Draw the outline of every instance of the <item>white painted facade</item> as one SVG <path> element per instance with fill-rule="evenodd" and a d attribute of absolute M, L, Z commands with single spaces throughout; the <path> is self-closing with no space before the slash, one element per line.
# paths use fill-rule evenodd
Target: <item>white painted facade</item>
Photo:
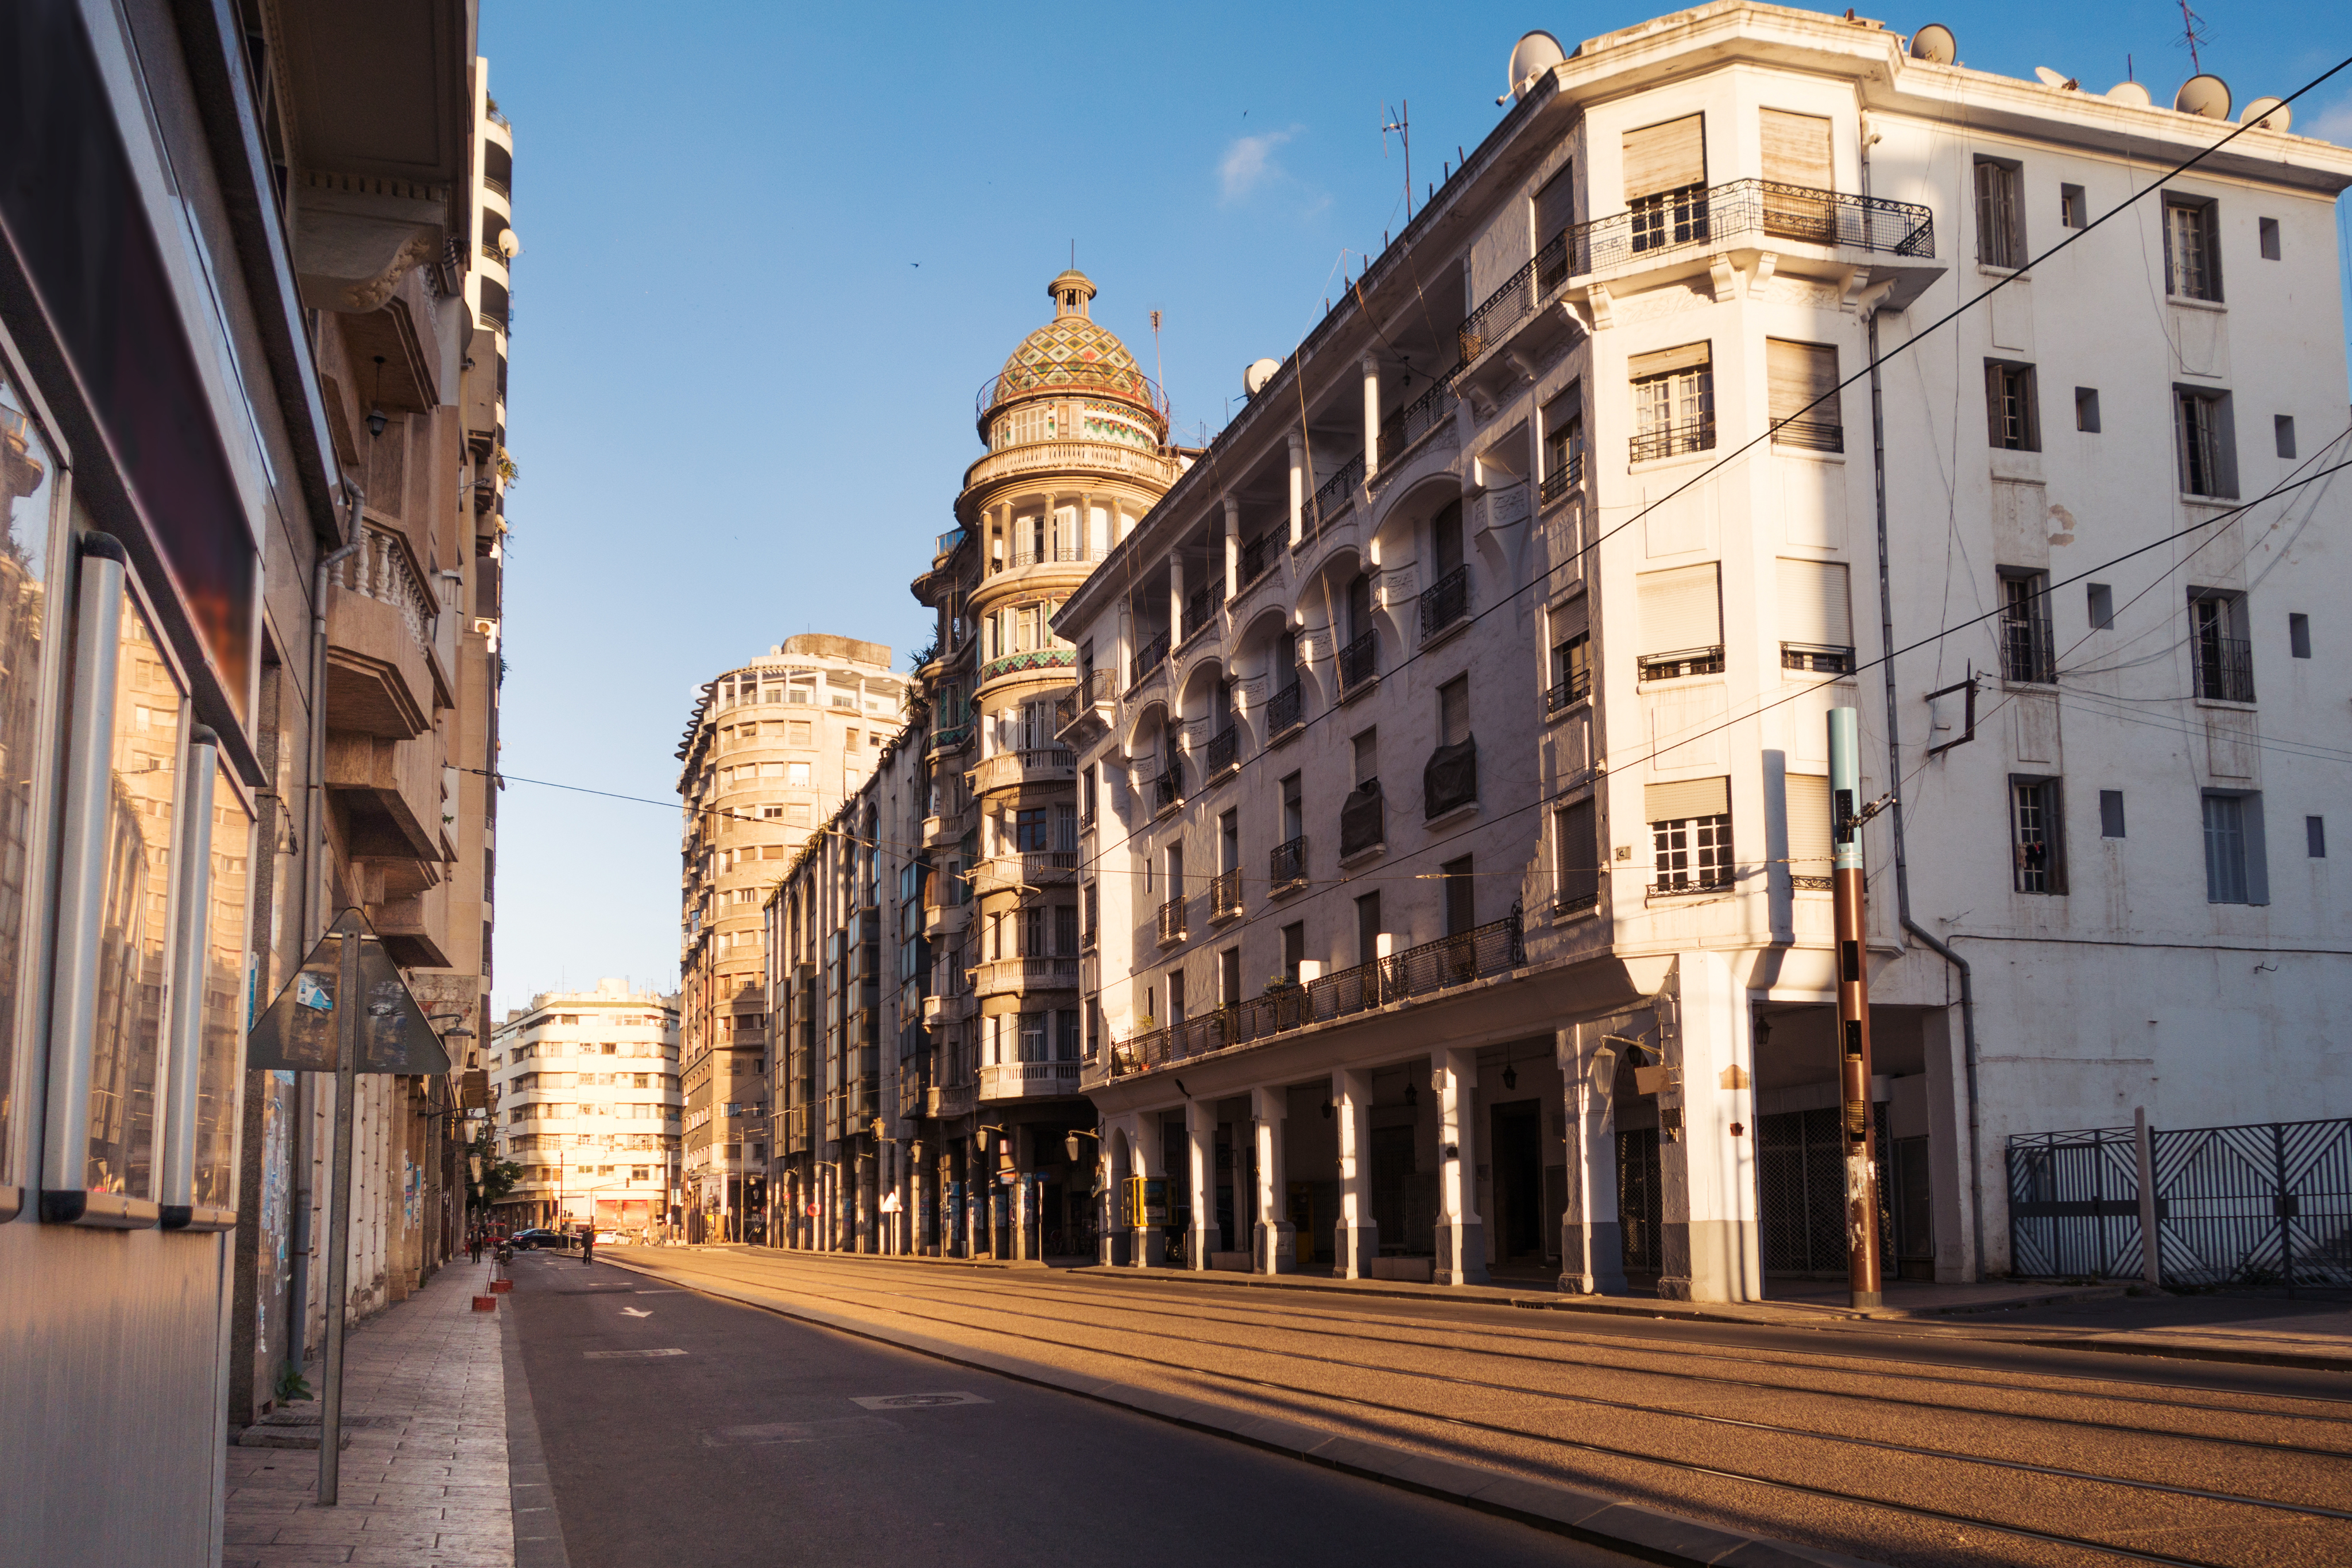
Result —
<path fill-rule="evenodd" d="M 1490 1268 L 1554 1272 L 1567 1289 L 1621 1289 L 1627 1267 L 1674 1296 L 1755 1299 L 1771 1274 L 1843 1270 L 1761 1220 L 1804 1200 L 1807 1120 L 1835 1104 L 1824 716 L 1861 710 L 1865 795 L 1901 799 L 1865 830 L 1881 1165 L 1895 1211 L 1891 1273 L 1957 1281 L 2008 1269 L 2002 1150 L 2007 1135 L 2150 1119 L 2175 1127 L 2352 1114 L 2351 1054 L 2324 1032 L 2325 998 L 2352 989 L 2346 901 L 2321 851 L 2347 754 L 2345 692 L 2323 674 L 2352 586 L 2321 543 L 2347 509 L 2340 478 L 2226 510 L 2343 459 L 2347 424 L 2334 197 L 2352 178 L 2352 152 L 2259 128 L 1943 328 L 1941 318 L 2067 235 L 2235 125 L 1916 59 L 1874 23 L 1722 3 L 1590 40 L 1549 72 L 1056 618 L 1091 699 L 1062 733 L 1078 754 L 1090 1062 L 1110 1177 L 1166 1176 L 1191 1262 L 1484 1279 Z M 1380 779 L 1377 846 L 1342 856 L 1342 802 L 1365 776 Z M 1883 461 L 1868 379 L 1808 413 L 1809 393 L 1868 366 L 1874 324 L 1883 361 Z M 1191 594 L 1221 580 L 1223 605 L 1185 633 Z M 1161 1233 L 1137 1226 L 1124 1260 L 1152 1261 Z M 1459 793 L 1463 737 L 1475 747 L 1475 802 Z M 1894 873 L 1900 815 L 1912 935 Z"/>
<path fill-rule="evenodd" d="M 591 1221 L 632 1232 L 671 1224 L 672 1187 L 677 1183 L 682 1107 L 679 1076 L 679 998 L 634 991 L 622 979 L 605 978 L 592 991 L 540 993 L 526 1009 L 511 1009 L 494 1031 L 489 1070 L 499 1158 L 522 1166 L 525 1174 L 499 1207 L 515 1225 L 568 1226 Z"/>

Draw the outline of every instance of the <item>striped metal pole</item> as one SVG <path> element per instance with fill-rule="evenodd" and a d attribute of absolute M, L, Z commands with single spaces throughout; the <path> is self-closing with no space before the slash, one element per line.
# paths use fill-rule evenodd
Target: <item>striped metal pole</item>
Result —
<path fill-rule="evenodd" d="M 1837 949 L 1840 1065 L 1846 1176 L 1847 1228 L 1851 1300 L 1855 1308 L 1876 1308 L 1883 1301 L 1877 1183 L 1872 1122 L 1872 1064 L 1864 932 L 1865 884 L 1860 828 L 1861 800 L 1857 709 L 1840 706 L 1827 714 L 1833 844 L 1834 933 Z"/>

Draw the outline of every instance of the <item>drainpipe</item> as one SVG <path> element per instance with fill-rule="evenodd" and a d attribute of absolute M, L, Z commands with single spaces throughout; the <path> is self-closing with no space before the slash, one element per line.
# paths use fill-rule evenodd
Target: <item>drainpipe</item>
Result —
<path fill-rule="evenodd" d="M 318 858 L 323 804 L 323 756 L 326 722 L 325 685 L 329 582 L 333 568 L 357 552 L 363 539 L 364 489 L 346 478 L 352 541 L 320 557 L 315 565 L 310 658 L 310 702 L 307 726 L 302 855 L 303 876 L 298 938 L 306 955 L 313 940 L 320 868 Z M 299 1081 L 292 1153 L 296 1187 L 289 1249 L 290 1254 L 288 1361 L 299 1372 L 304 1364 L 312 1235 L 310 1218 L 315 1194 L 311 1180 L 312 1127 L 316 1113 L 315 1074 L 302 1074 Z"/>
<path fill-rule="evenodd" d="M 1900 926 L 1948 964 L 1958 976 L 1962 1016 L 1970 1207 L 1976 1279 L 1985 1277 L 1977 1048 L 1971 968 L 1962 956 L 1913 918 L 1909 896 L 1904 810 L 1898 790 L 1891 807 L 1895 852 L 1895 883 Z M 1890 788 L 1898 785 L 1903 773 L 1894 653 L 1895 647 L 1891 601 L 1882 383 L 1879 350 L 1878 315 L 1891 283 L 1874 289 L 1861 303 L 1866 323 L 1869 362 L 1876 536 L 1884 658 L 1882 663 L 1890 762 Z M 1863 161 L 1864 194 L 1868 193 L 1868 144 L 1873 138 L 1865 133 Z"/>

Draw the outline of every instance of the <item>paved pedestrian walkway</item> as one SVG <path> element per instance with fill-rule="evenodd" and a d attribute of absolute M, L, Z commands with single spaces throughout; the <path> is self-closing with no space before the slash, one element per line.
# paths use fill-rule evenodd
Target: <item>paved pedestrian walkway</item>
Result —
<path fill-rule="evenodd" d="M 299 1563 L 398 1564 L 403 1568 L 517 1568 L 515 1478 L 509 1475 L 509 1390 L 502 1325 L 508 1297 L 497 1312 L 474 1312 L 471 1298 L 488 1290 L 493 1265 L 457 1262 L 442 1270 L 422 1291 L 354 1330 L 347 1341 L 344 1406 L 351 1437 L 341 1455 L 338 1507 L 316 1504 L 317 1450 L 228 1447 L 224 1568 Z M 536 1433 L 525 1435 L 536 1459 Z"/>

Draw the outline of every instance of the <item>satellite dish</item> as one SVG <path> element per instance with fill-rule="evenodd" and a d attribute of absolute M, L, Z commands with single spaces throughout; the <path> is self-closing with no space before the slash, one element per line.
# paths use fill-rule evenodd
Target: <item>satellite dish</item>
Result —
<path fill-rule="evenodd" d="M 2152 103 L 2151 96 L 2144 86 L 2132 80 L 2111 88 L 2105 96 L 2109 100 L 2133 107 L 2149 107 Z"/>
<path fill-rule="evenodd" d="M 1248 396 L 1255 397 L 1268 384 L 1280 369 L 1279 361 L 1269 358 L 1261 358 L 1245 368 L 1244 375 L 1244 391 Z"/>
<path fill-rule="evenodd" d="M 1957 57 L 1957 40 L 1950 29 L 1939 24 L 1929 24 L 1921 27 L 1912 37 L 1909 52 L 1914 58 L 1938 64 L 1953 64 Z"/>
<path fill-rule="evenodd" d="M 2231 100 L 2229 89 L 2220 78 L 2206 73 L 2193 77 L 2180 88 L 2173 106 L 2177 111 L 2225 121 L 2229 117 Z"/>
<path fill-rule="evenodd" d="M 2261 97 L 2250 103 L 2240 117 L 2242 123 L 2281 133 L 2287 133 L 2291 123 L 2291 108 L 2276 97 Z"/>
<path fill-rule="evenodd" d="M 1509 91 L 1513 98 L 1524 98 L 1535 78 L 1563 63 L 1567 57 L 1559 41 L 1548 31 L 1537 30 L 1524 35 L 1513 47 L 1507 67 Z"/>
<path fill-rule="evenodd" d="M 518 235 L 510 227 L 500 231 L 496 242 L 496 246 L 501 255 L 510 259 L 518 256 L 521 249 Z"/>
<path fill-rule="evenodd" d="M 2053 68 L 2045 67 L 2035 67 L 2034 71 L 2039 80 L 2045 86 L 2064 90 L 2079 90 L 2079 81 L 2066 77 Z"/>

